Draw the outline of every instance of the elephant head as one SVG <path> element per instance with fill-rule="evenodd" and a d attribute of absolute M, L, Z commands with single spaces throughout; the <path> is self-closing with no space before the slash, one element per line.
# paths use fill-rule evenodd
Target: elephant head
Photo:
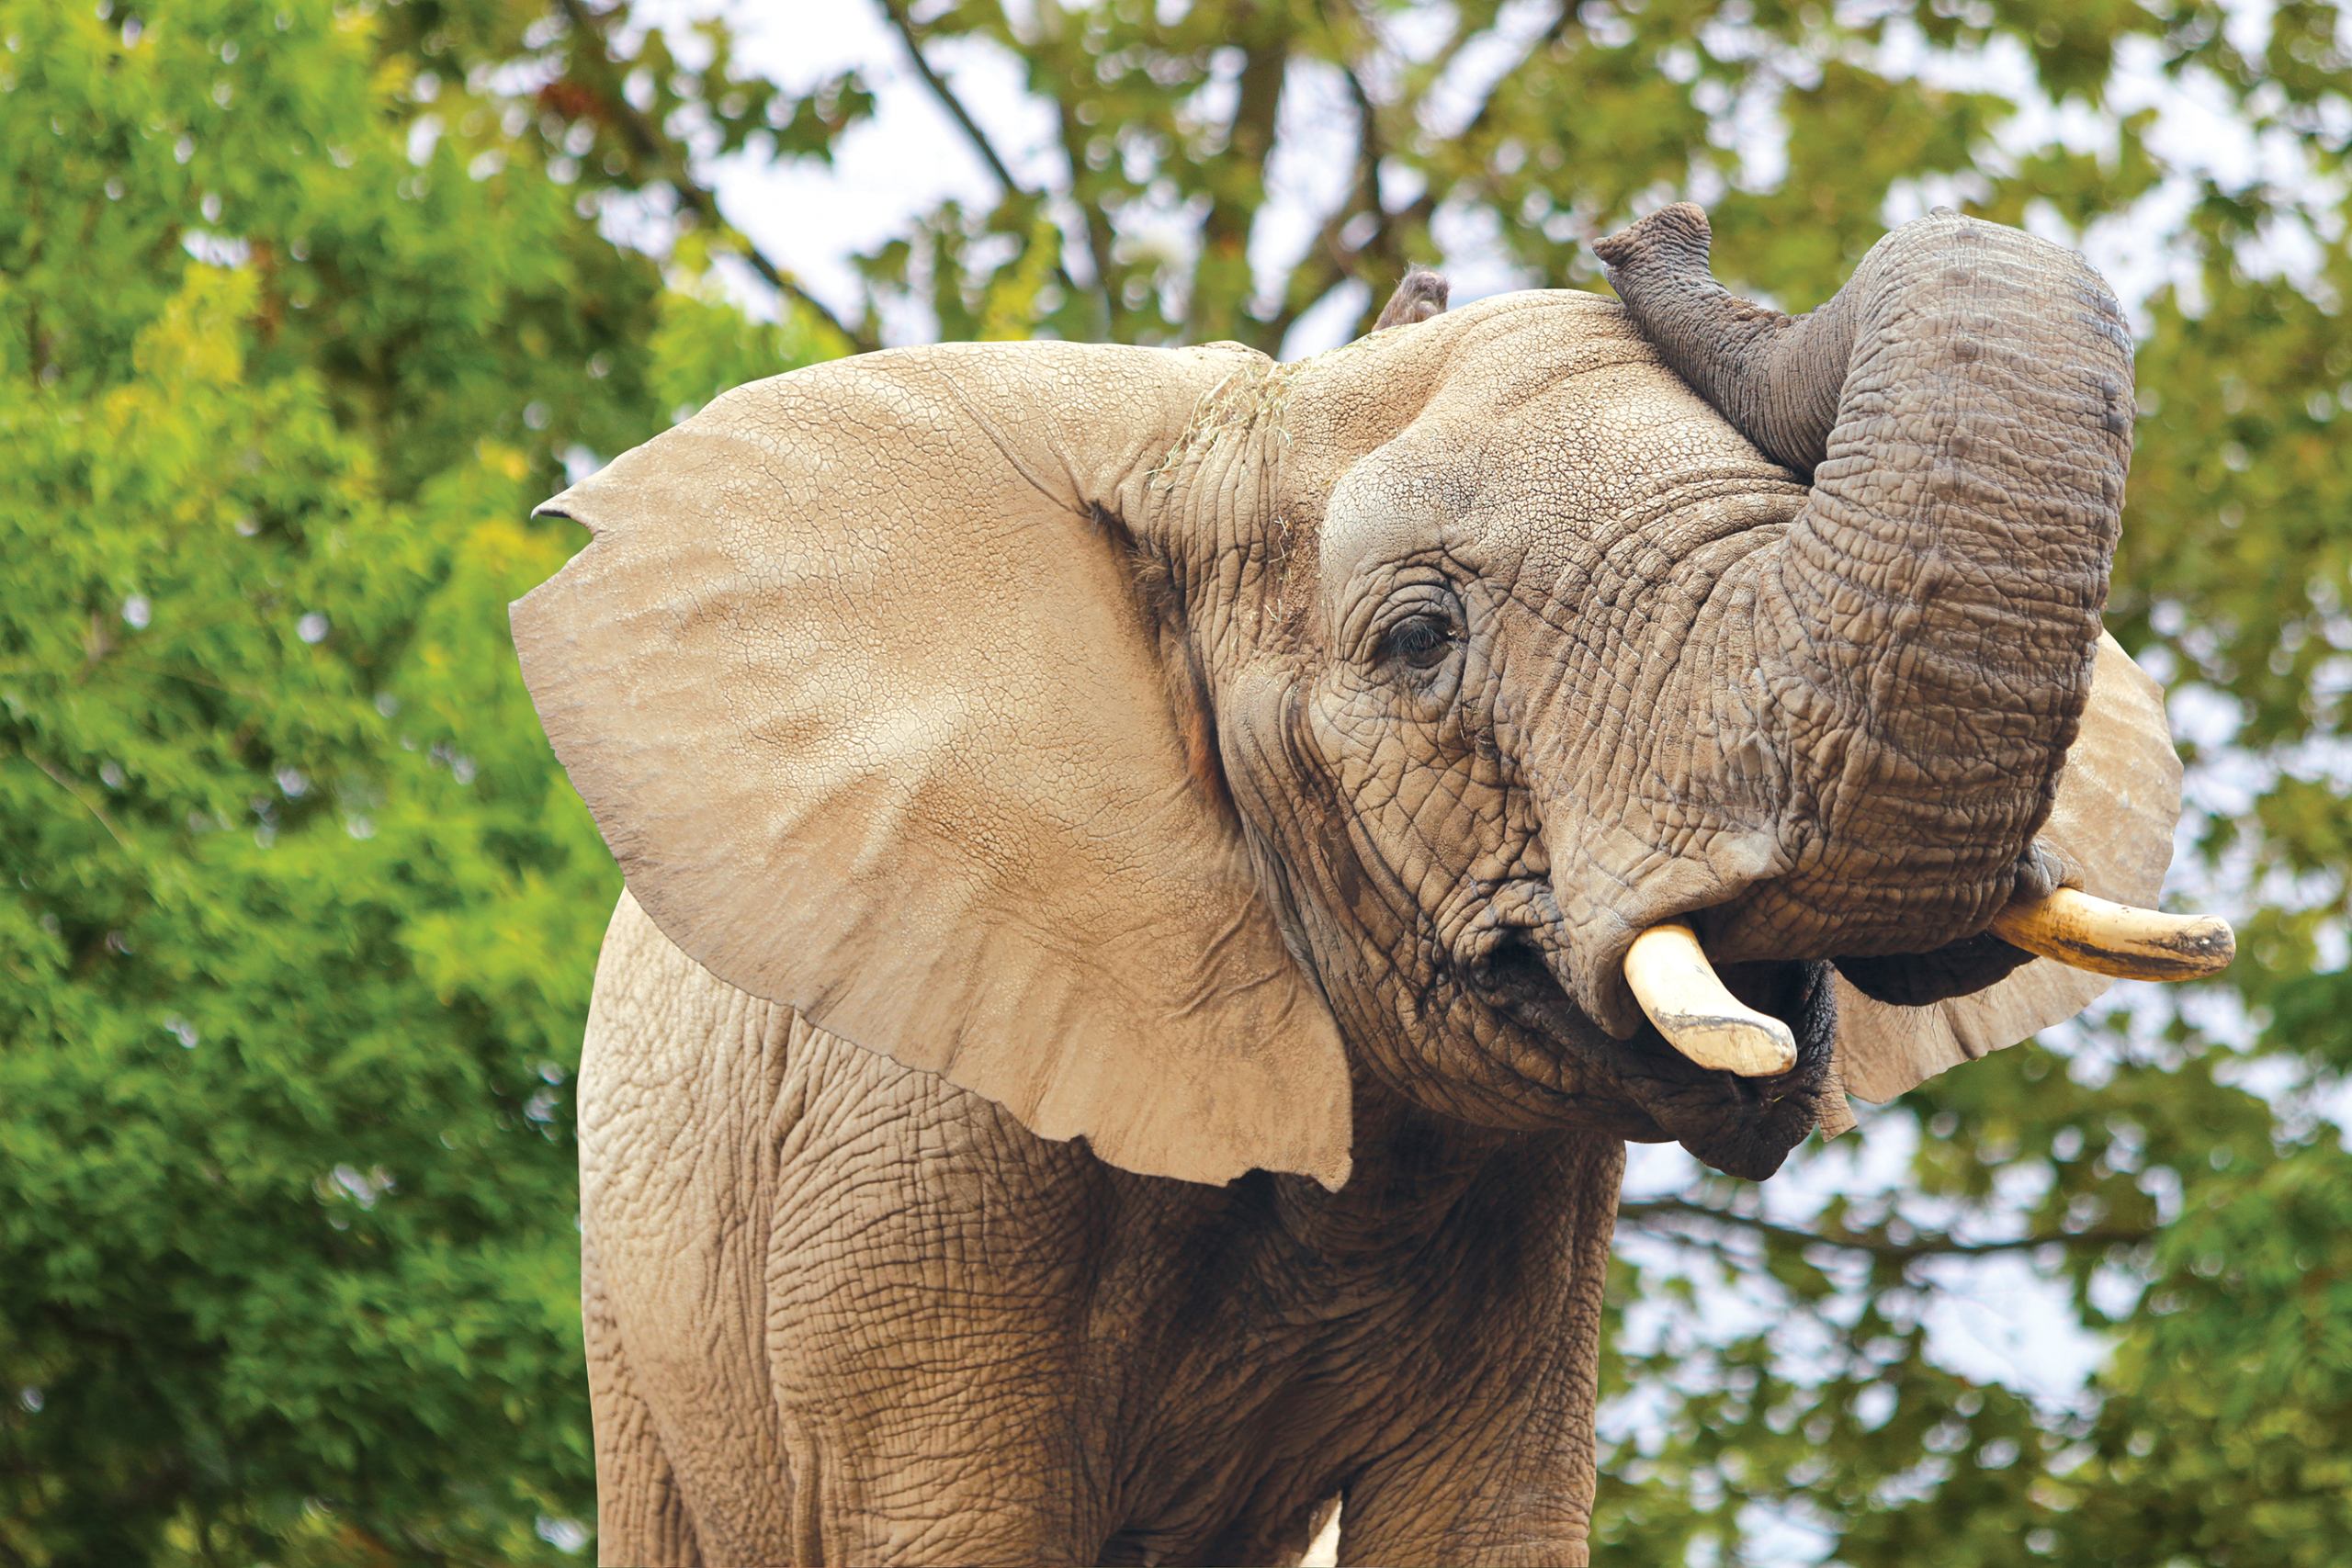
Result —
<path fill-rule="evenodd" d="M 1843 1090 L 1881 1098 L 2079 1010 L 2106 982 L 2027 948 L 2135 973 L 2211 962 L 2213 933 L 2128 910 L 2067 927 L 2099 897 L 2150 904 L 2167 861 L 2180 780 L 2154 687 L 2099 630 L 2130 446 L 2131 349 L 2111 295 L 2081 259 L 2011 230 L 1941 213 L 1889 234 L 1830 305 L 1795 321 L 1730 299 L 1707 276 L 1704 217 L 1671 208 L 1601 247 L 1624 305 L 1579 292 L 1520 292 L 1446 313 L 1442 281 L 1417 276 L 1366 339 L 1295 365 L 1227 344 L 1165 350 L 1041 342 L 891 350 L 747 385 L 546 505 L 596 536 L 514 613 L 524 669 L 550 737 L 649 915 L 718 977 L 1004 1105 L 1032 1130 L 1141 1172 L 1221 1182 L 1255 1167 L 1346 1180 L 1353 1100 L 1370 1083 L 1472 1126 L 1673 1137 L 1725 1171 L 1767 1175 L 1812 1127 L 1848 1125 Z"/>

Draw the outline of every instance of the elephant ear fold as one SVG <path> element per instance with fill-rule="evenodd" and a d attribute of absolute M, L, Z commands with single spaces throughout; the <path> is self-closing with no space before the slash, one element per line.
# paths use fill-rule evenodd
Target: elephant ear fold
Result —
<path fill-rule="evenodd" d="M 2080 870 L 2070 881 L 2095 897 L 2154 908 L 2172 854 L 2173 830 L 2181 808 L 2182 768 L 2170 737 L 2161 689 L 2109 636 L 2100 634 L 2091 690 L 2077 738 L 2067 754 L 2050 818 L 2038 837 Z M 1984 1056 L 2075 1015 L 2107 990 L 2109 979 L 2037 957 L 1990 987 L 1920 1009 L 1875 1001 L 1839 976 L 1836 981 L 1838 1019 L 1836 1069 L 1844 1089 L 1875 1103 L 1890 1100 L 1952 1065 Z M 1825 1105 L 1822 1126 L 1832 1134 L 1853 1123 L 1842 1101 Z"/>
<path fill-rule="evenodd" d="M 1116 502 L 1181 437 L 1204 393 L 1263 360 L 1234 350 L 1175 352 L 1028 343 L 869 355 L 741 388 L 541 509 L 587 525 L 594 539 L 512 612 L 523 671 L 549 738 L 645 910 L 671 941 L 726 984 L 792 1008 L 829 1032 L 999 1102 L 1043 1138 L 1086 1137 L 1100 1157 L 1136 1172 L 1220 1183 L 1255 1168 L 1307 1174 L 1336 1189 L 1350 1170 L 1350 1078 L 1334 1022 L 1261 898 L 1216 760 L 1214 730 L 1190 673 L 1162 656 L 1164 626 L 1139 601 Z"/>

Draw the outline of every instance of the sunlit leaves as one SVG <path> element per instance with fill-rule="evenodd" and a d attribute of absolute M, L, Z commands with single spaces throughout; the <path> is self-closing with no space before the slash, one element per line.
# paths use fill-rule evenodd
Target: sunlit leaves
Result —
<path fill-rule="evenodd" d="M 710 297 L 665 294 L 654 265 L 604 241 L 488 98 L 454 73 L 427 87 L 455 33 L 502 36 L 503 12 L 443 6 L 410 51 L 381 16 L 291 0 L 0 8 L 0 1558 L 29 1562 L 563 1561 L 594 1511 L 578 1314 L 569 1084 L 594 948 L 618 885 L 607 853 L 541 740 L 505 637 L 505 604 L 561 564 L 579 531 L 525 517 L 564 475 L 662 429 L 670 408 L 820 352 L 798 327 L 756 328 Z"/>

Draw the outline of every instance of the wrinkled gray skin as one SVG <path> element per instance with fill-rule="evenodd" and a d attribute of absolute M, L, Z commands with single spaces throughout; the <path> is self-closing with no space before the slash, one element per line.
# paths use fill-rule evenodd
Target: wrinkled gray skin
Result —
<path fill-rule="evenodd" d="M 2112 302 L 2080 262 L 1998 227 L 1939 215 L 1890 236 L 1831 307 L 1796 322 L 1729 300 L 1705 276 L 1703 220 L 1680 208 L 1604 247 L 1615 284 L 1662 356 L 1731 422 L 1683 392 L 1608 303 L 1521 295 L 1444 315 L 1424 282 L 1399 327 L 1303 367 L 1174 482 L 1126 474 L 1094 499 L 1168 635 L 1187 652 L 1192 692 L 1286 938 L 1339 1021 L 1353 1085 L 1353 1173 L 1340 1190 L 1260 1170 L 1222 1188 L 1128 1173 L 1076 1143 L 1040 1140 L 996 1103 L 880 1058 L 710 977 L 625 901 L 607 949 L 582 1082 L 588 1308 L 605 1562 L 1262 1562 L 1290 1558 L 1343 1494 L 1342 1561 L 1393 1563 L 1584 1563 L 1599 1303 L 1625 1139 L 1678 1139 L 1723 1170 L 1761 1178 L 1814 1126 L 1833 1032 L 1829 963 L 1873 995 L 1908 1003 L 1976 990 L 2020 959 L 1981 931 L 2004 901 L 2063 871 L 2033 845 L 2084 700 L 2122 491 L 2131 395 L 2128 346 Z M 1736 989 L 1796 1026 L 1801 1057 L 1784 1078 L 1747 1081 L 1690 1066 L 1643 1021 L 1618 972 L 1634 933 L 1676 914 L 1694 919 Z"/>

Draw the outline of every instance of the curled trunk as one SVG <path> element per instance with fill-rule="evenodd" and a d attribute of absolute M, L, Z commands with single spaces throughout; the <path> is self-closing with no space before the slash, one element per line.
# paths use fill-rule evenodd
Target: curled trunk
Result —
<path fill-rule="evenodd" d="M 1599 246 L 1617 289 L 1669 364 L 1767 454 L 1812 479 L 1813 493 L 1756 577 L 1757 677 L 1779 722 L 1791 797 L 1776 802 L 1783 873 L 1706 918 L 1708 943 L 1721 957 L 1827 957 L 1924 952 L 1980 931 L 2033 870 L 2030 851 L 2086 701 L 2123 495 L 2132 411 L 2130 337 L 2110 290 L 2079 256 L 2016 231 L 1940 210 L 1882 239 L 1833 301 L 1794 319 L 1731 297 L 1710 276 L 1705 216 L 1687 204 L 1665 209 Z"/>

